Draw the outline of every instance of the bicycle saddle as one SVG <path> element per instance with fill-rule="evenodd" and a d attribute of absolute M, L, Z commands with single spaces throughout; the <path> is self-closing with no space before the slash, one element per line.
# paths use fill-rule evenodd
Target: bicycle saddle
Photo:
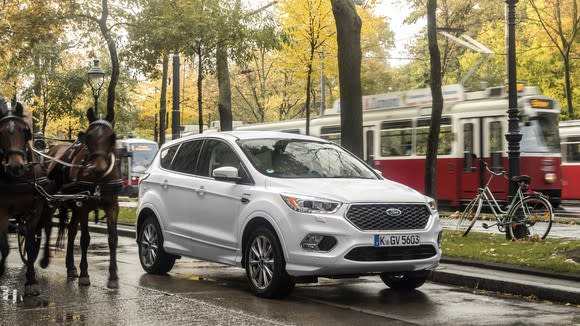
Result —
<path fill-rule="evenodd" d="M 511 178 L 511 180 L 517 183 L 523 182 L 527 184 L 529 184 L 531 180 L 531 177 L 527 175 L 518 175 L 520 176 L 515 176 Z"/>

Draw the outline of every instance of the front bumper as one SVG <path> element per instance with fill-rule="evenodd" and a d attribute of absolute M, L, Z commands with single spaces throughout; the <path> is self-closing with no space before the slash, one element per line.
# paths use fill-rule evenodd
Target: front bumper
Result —
<path fill-rule="evenodd" d="M 310 276 L 357 275 L 385 272 L 395 272 L 425 270 L 431 270 L 438 266 L 441 256 L 441 250 L 438 243 L 441 230 L 438 213 L 433 211 L 425 228 L 420 230 L 372 231 L 362 231 L 351 224 L 339 211 L 336 215 L 314 215 L 291 212 L 285 221 L 292 221 L 282 226 L 282 236 L 284 243 L 286 255 L 286 271 L 293 276 Z M 420 235 L 420 244 L 416 246 L 384 247 L 375 248 L 374 240 L 375 234 L 388 235 Z M 304 249 L 299 245 L 307 234 L 317 234 L 334 237 L 338 242 L 329 252 L 324 252 Z"/>

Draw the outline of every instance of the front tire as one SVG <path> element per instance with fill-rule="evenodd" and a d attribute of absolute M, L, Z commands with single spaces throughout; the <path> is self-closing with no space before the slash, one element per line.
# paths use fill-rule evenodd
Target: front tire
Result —
<path fill-rule="evenodd" d="M 283 252 L 278 238 L 272 230 L 264 227 L 259 227 L 251 233 L 246 243 L 244 256 L 246 273 L 250 289 L 256 296 L 267 298 L 282 298 L 288 295 L 295 286 L 295 282 L 293 278 L 287 274 L 285 267 L 285 262 Z"/>
<path fill-rule="evenodd" d="M 390 288 L 395 291 L 402 292 L 407 292 L 412 291 L 419 287 L 423 285 L 427 279 L 429 275 L 429 271 L 416 271 L 414 272 L 397 272 L 387 273 L 387 272 L 380 274 L 380 277 L 385 284 Z"/>
<path fill-rule="evenodd" d="M 19 252 L 21 259 L 24 264 L 28 264 L 28 254 L 26 250 L 26 242 L 25 227 L 23 224 L 18 227 L 18 242 Z M 41 242 L 41 231 L 34 233 L 33 246 L 34 252 L 33 254 L 37 257 L 40 250 Z M 23 223 L 25 222 L 20 222 Z"/>
<path fill-rule="evenodd" d="M 459 219 L 456 230 L 462 234 L 462 236 L 466 236 L 470 231 L 474 225 L 480 214 L 483 200 L 479 195 L 467 205 L 465 209 L 462 213 Z"/>
<path fill-rule="evenodd" d="M 176 257 L 165 252 L 163 248 L 163 237 L 161 229 L 156 219 L 152 217 L 147 217 L 139 231 L 138 239 L 139 247 L 139 257 L 142 268 L 148 273 L 155 274 L 165 274 L 173 268 Z"/>

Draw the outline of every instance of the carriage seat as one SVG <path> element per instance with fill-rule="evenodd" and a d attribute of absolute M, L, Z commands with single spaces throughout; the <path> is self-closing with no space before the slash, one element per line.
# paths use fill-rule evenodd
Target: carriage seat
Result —
<path fill-rule="evenodd" d="M 530 184 L 531 180 L 531 177 L 527 175 L 518 175 L 520 176 L 515 176 L 511 178 L 511 180 L 517 183 L 524 182 L 522 183 Z"/>

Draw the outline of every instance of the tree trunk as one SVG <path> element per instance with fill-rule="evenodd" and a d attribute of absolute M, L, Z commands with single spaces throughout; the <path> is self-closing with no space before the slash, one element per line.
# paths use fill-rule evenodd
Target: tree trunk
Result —
<path fill-rule="evenodd" d="M 100 19 L 98 20 L 98 24 L 102 34 L 106 41 L 107 45 L 110 55 L 112 68 L 110 82 L 108 86 L 107 103 L 107 117 L 110 121 L 114 120 L 115 93 L 116 87 L 118 83 L 120 72 L 118 56 L 115 42 L 107 26 L 108 12 L 108 0 L 102 0 L 102 14 Z"/>
<path fill-rule="evenodd" d="M 428 139 L 428 143 L 426 159 L 425 182 L 425 194 L 436 199 L 436 167 L 437 153 L 439 140 L 440 124 L 443 107 L 443 99 L 441 87 L 441 67 L 440 54 L 437 39 L 436 14 L 437 4 L 437 0 L 428 0 L 427 7 L 427 20 L 428 42 L 430 57 L 430 64 L 432 104 L 431 122 Z"/>
<path fill-rule="evenodd" d="M 574 115 L 572 96 L 573 96 L 572 91 L 570 75 L 570 60 L 569 56 L 566 56 L 562 59 L 564 59 L 565 77 L 565 93 L 567 102 L 568 110 L 568 118 L 571 119 L 575 119 L 575 113 Z"/>
<path fill-rule="evenodd" d="M 165 133 L 167 125 L 166 118 L 167 118 L 166 111 L 167 86 L 168 70 L 168 56 L 166 53 L 163 57 L 162 79 L 161 84 L 160 102 L 159 119 L 159 145 L 165 144 L 166 139 L 166 135 Z"/>
<path fill-rule="evenodd" d="M 310 107 L 311 95 L 310 93 L 311 87 L 312 65 L 313 55 L 311 52 L 310 61 L 308 65 L 307 77 L 306 94 L 305 110 L 306 116 L 306 120 L 305 133 L 306 135 L 310 135 Z"/>
<path fill-rule="evenodd" d="M 228 64 L 227 49 L 223 42 L 219 42 L 216 51 L 216 65 L 218 84 L 219 91 L 218 100 L 218 108 L 220 120 L 220 131 L 229 131 L 233 130 L 232 114 L 231 107 L 231 90 Z"/>
<path fill-rule="evenodd" d="M 360 76 L 361 56 L 360 35 L 362 22 L 356 11 L 352 0 L 331 0 L 333 12 L 337 29 L 338 57 L 341 109 L 341 145 L 362 159 L 363 155 L 362 101 L 361 81 Z"/>

